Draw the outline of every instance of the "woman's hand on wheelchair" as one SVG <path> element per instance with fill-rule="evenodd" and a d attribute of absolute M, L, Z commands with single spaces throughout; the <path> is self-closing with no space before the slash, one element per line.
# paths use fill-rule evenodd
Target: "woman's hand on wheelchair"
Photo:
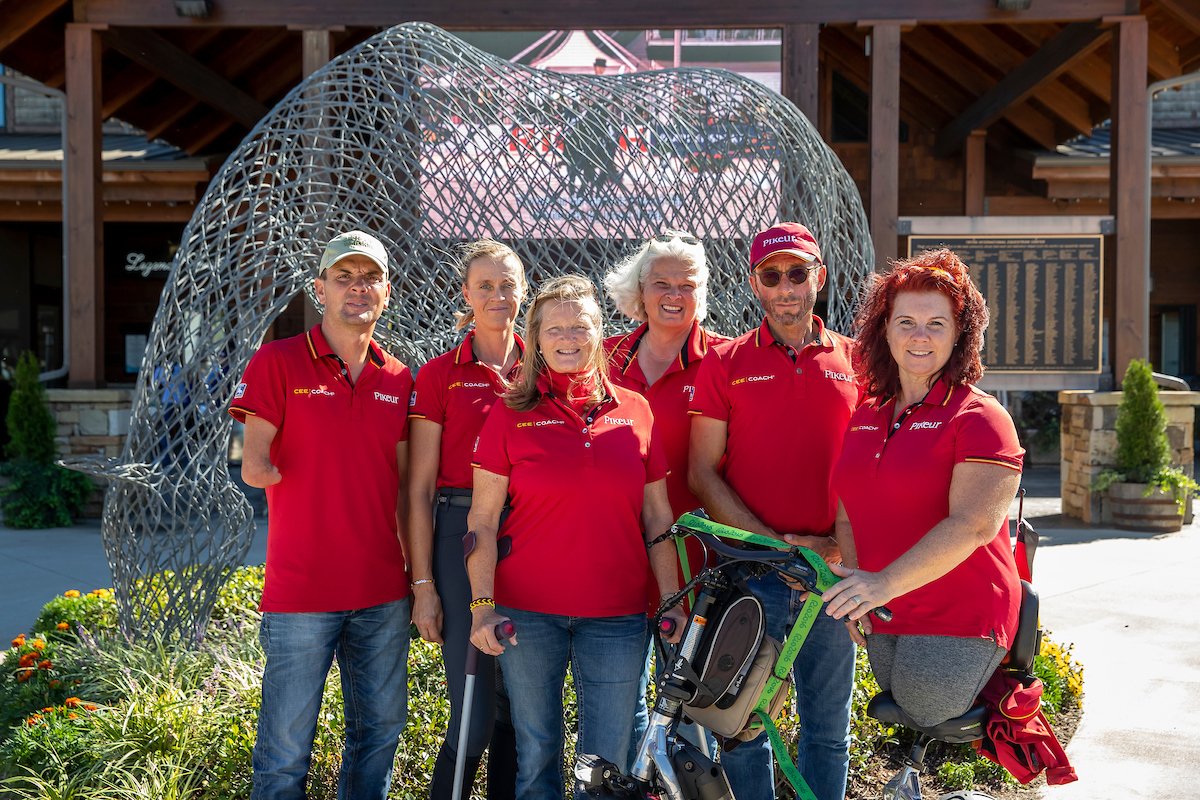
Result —
<path fill-rule="evenodd" d="M 473 618 L 470 641 L 480 652 L 488 655 L 497 656 L 504 652 L 505 648 L 496 637 L 496 626 L 509 620 L 508 618 L 498 614 L 492 606 L 483 606 L 472 611 Z M 509 641 L 512 645 L 517 645 L 517 638 L 514 634 Z"/>
<path fill-rule="evenodd" d="M 850 630 L 851 637 L 857 644 L 865 644 L 865 635 L 872 632 L 873 624 L 869 614 L 871 610 L 883 606 L 896 596 L 888 580 L 882 574 L 849 568 L 839 564 L 830 564 L 830 570 L 843 579 L 826 591 L 821 597 L 826 604 L 826 613 L 836 618 L 843 619 Z"/>

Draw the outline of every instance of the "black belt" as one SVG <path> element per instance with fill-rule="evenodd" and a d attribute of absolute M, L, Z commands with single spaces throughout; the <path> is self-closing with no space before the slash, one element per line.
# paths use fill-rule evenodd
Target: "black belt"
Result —
<path fill-rule="evenodd" d="M 439 505 L 446 505 L 462 507 L 470 507 L 472 502 L 472 490 L 455 487 L 444 487 L 437 490 L 436 503 Z"/>

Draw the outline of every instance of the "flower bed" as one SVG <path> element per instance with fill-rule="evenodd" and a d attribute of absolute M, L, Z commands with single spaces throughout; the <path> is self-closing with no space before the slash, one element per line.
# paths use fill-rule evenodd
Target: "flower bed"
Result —
<path fill-rule="evenodd" d="M 263 659 L 257 635 L 256 601 L 261 592 L 263 568 L 239 568 L 226 582 L 200 649 L 177 648 L 164 641 L 129 643 L 116 629 L 116 604 L 111 591 L 69 592 L 47 604 L 30 634 L 18 636 L 0 657 L 0 797 L 149 798 L 248 798 Z M 408 724 L 398 751 L 391 798 L 426 798 L 433 765 L 450 714 L 438 647 L 414 638 L 410 652 Z M 878 796 L 891 756 L 912 742 L 909 735 L 864 716 L 866 704 L 877 688 L 861 651 L 853 707 L 850 797 Z M 327 683 L 314 747 L 308 794 L 314 800 L 334 797 L 344 729 L 340 682 L 335 665 Z M 1046 686 L 1047 716 L 1078 703 L 1082 690 L 1082 671 L 1069 651 L 1046 638 L 1036 670 Z M 974 783 L 991 787 L 1004 786 L 1003 770 L 977 759 L 967 747 L 945 747 L 939 773 L 925 789 L 935 797 L 934 783 L 950 788 Z M 778 727 L 792 749 L 801 732 L 795 714 L 788 709 Z M 574 712 L 567 714 L 567 763 L 573 761 Z M 791 796 L 785 781 L 780 781 L 779 797 Z M 573 692 L 568 684 L 568 700 L 573 707 Z"/>

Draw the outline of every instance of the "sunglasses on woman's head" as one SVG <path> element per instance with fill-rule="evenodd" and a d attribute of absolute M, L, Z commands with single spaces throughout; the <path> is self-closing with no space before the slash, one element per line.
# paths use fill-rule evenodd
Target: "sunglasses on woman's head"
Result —
<path fill-rule="evenodd" d="M 700 244 L 700 240 L 691 236 L 685 235 L 667 234 L 665 233 L 654 236 L 652 240 L 663 243 L 669 242 L 675 239 L 680 239 L 683 243 L 694 246 Z"/>
<path fill-rule="evenodd" d="M 784 274 L 778 270 L 769 269 L 754 272 L 764 287 L 773 288 L 779 285 Z M 811 271 L 818 267 L 795 267 L 786 272 L 787 279 L 794 285 L 801 285 L 806 282 Z"/>

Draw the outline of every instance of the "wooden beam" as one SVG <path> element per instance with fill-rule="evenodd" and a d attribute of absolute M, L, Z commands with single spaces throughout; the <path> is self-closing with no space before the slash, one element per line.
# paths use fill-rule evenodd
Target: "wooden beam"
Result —
<path fill-rule="evenodd" d="M 987 130 L 971 131 L 966 140 L 964 156 L 964 216 L 983 216 L 985 212 L 985 186 L 986 164 L 985 158 Z"/>
<path fill-rule="evenodd" d="M 994 0 L 805 0 L 752 0 L 731 8 L 727 3 L 705 0 L 688 3 L 646 3 L 641 0 L 562 0 L 553 4 L 538 0 L 510 0 L 504 4 L 488 0 L 342 0 L 330 3 L 315 3 L 310 0 L 277 0 L 268 4 L 257 0 L 217 0 L 208 18 L 179 18 L 171 0 L 90 0 L 76 4 L 77 19 L 123 26 L 174 27 L 214 26 L 231 27 L 271 27 L 288 25 L 307 28 L 343 25 L 350 27 L 385 27 L 420 19 L 448 29 L 473 30 L 622 29 L 740 27 L 778 27 L 786 24 L 855 22 L 859 20 L 915 20 L 926 22 L 1014 23 L 1039 20 L 1066 21 L 1127 13 L 1127 0 L 1038 0 L 1026 11 L 1001 11 Z"/>
<path fill-rule="evenodd" d="M 1111 139 L 1110 208 L 1116 222 L 1116 254 L 1115 319 L 1111 328 L 1114 378 L 1120 382 L 1131 359 L 1147 357 L 1149 344 L 1149 240 L 1148 173 L 1149 153 L 1147 88 L 1148 26 L 1144 16 L 1125 18 L 1117 22 L 1113 37 L 1113 109 Z"/>
<path fill-rule="evenodd" d="M 782 50 L 781 79 L 783 96 L 791 101 L 809 120 L 816 128 L 819 123 L 819 27 L 816 23 L 786 24 L 782 31 Z"/>
<path fill-rule="evenodd" d="M 959 53 L 951 46 L 935 35 L 929 27 L 919 27 L 904 36 L 904 45 L 933 68 L 945 75 L 947 79 L 964 88 L 976 97 L 989 91 L 998 81 L 978 65 Z M 1058 143 L 1053 122 L 1026 102 L 1016 104 L 1005 111 L 1004 119 L 1019 131 L 1047 149 L 1051 149 Z M 960 112 L 967 102 L 954 111 Z"/>
<path fill-rule="evenodd" d="M 900 24 L 876 24 L 871 30 L 869 135 L 870 155 L 870 226 L 875 253 L 876 270 L 884 269 L 898 254 L 899 128 L 900 50 Z"/>
<path fill-rule="evenodd" d="M 67 148 L 64 167 L 68 182 L 68 227 L 67 232 L 68 268 L 69 326 L 68 346 L 70 361 L 68 384 L 70 388 L 97 388 L 104 381 L 104 297 L 101 134 L 101 45 L 99 32 L 91 26 L 71 23 L 66 26 L 66 72 Z"/>
<path fill-rule="evenodd" d="M 1156 4 L 1162 8 L 1195 34 L 1200 34 L 1200 0 L 1156 0 Z"/>
<path fill-rule="evenodd" d="M 108 31 L 105 37 L 109 45 L 137 63 L 157 73 L 170 82 L 250 128 L 269 111 L 266 107 L 179 48 L 148 29 L 122 28 Z"/>
<path fill-rule="evenodd" d="M 1072 23 L 1009 73 L 948 126 L 939 133 L 934 154 L 940 157 L 949 156 L 959 149 L 972 131 L 985 128 L 1004 115 L 1007 108 L 1026 99 L 1067 69 L 1073 60 L 1091 51 L 1102 41 L 1106 33 L 1098 21 Z"/>
<path fill-rule="evenodd" d="M 332 32 L 327 29 L 309 29 L 303 31 L 302 56 L 302 76 L 306 79 L 330 61 L 333 56 Z M 323 318 L 322 311 L 313 305 L 306 295 L 301 295 L 303 306 L 303 318 L 305 330 L 310 330 L 316 325 L 321 323 Z M 327 203 L 328 196 L 321 199 Z"/>
<path fill-rule="evenodd" d="M 1065 73 L 1067 75 L 1106 104 L 1111 101 L 1111 72 L 1109 62 L 1097 52 L 1102 44 L 1097 42 L 1097 48 L 1073 61 Z M 1012 26 L 1009 29 L 1035 47 L 1040 47 L 1056 35 L 1060 29 L 1052 23 L 1032 23 Z M 1106 41 L 1110 32 L 1106 31 L 1104 40 Z"/>
<path fill-rule="evenodd" d="M 20 39 L 36 26 L 66 4 L 67 0 L 3 0 L 0 4 L 0 37 L 0 54 L 12 44 Z"/>

